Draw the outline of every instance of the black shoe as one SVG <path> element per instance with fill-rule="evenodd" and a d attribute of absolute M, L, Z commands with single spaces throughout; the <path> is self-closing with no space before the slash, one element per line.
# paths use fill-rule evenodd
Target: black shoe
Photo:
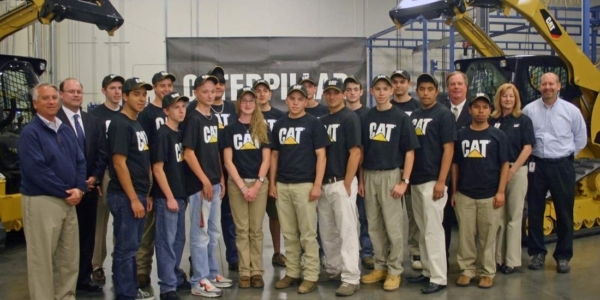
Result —
<path fill-rule="evenodd" d="M 177 291 L 190 291 L 191 289 L 191 283 L 189 281 L 185 280 L 183 282 L 176 287 Z"/>
<path fill-rule="evenodd" d="M 139 289 L 143 289 L 149 286 L 151 282 L 149 275 L 142 274 L 138 274 L 137 277 L 137 286 Z"/>
<path fill-rule="evenodd" d="M 434 283 L 428 283 L 430 284 L 426 287 L 421 289 L 422 293 L 425 294 L 430 294 L 438 292 L 447 287 L 445 286 L 447 285 L 441 285 Z"/>
<path fill-rule="evenodd" d="M 166 293 L 160 294 L 160 300 L 180 300 L 180 299 L 176 293 L 175 291 L 171 291 Z"/>
<path fill-rule="evenodd" d="M 92 293 L 102 293 L 102 286 L 96 284 L 90 281 L 83 284 L 77 284 L 76 289 L 78 291 L 80 291 Z"/>
<path fill-rule="evenodd" d="M 569 273 L 571 268 L 570 269 L 569 262 L 566 260 L 562 260 L 562 259 L 557 261 L 557 272 L 560 273 Z"/>
<path fill-rule="evenodd" d="M 406 277 L 406 280 L 411 283 L 428 283 L 430 282 L 430 278 L 425 276 L 421 274 L 421 275 L 414 277 Z"/>
<path fill-rule="evenodd" d="M 239 263 L 237 262 L 232 262 L 234 263 L 229 263 L 229 265 L 228 269 L 231 271 L 239 272 Z"/>
<path fill-rule="evenodd" d="M 504 264 L 496 264 L 496 271 L 501 271 L 505 266 Z"/>
<path fill-rule="evenodd" d="M 545 263 L 545 255 L 540 253 L 540 254 L 533 255 L 530 262 L 528 266 L 529 269 L 534 270 L 539 270 L 543 268 Z"/>
<path fill-rule="evenodd" d="M 502 273 L 507 275 L 511 274 L 515 272 L 515 268 L 514 267 L 506 266 L 507 265 L 503 266 L 500 270 Z"/>

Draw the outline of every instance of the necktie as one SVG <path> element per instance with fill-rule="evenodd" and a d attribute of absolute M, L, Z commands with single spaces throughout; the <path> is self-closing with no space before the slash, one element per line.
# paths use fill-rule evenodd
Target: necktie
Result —
<path fill-rule="evenodd" d="M 453 107 L 452 110 L 452 112 L 455 118 L 455 122 L 458 118 L 459 114 L 458 109 L 457 107 Z"/>
<path fill-rule="evenodd" d="M 85 151 L 85 138 L 82 127 L 78 121 L 78 120 L 80 116 L 77 114 L 76 114 L 72 117 L 74 118 L 75 128 L 76 133 L 79 144 L 79 145 L 84 153 Z"/>

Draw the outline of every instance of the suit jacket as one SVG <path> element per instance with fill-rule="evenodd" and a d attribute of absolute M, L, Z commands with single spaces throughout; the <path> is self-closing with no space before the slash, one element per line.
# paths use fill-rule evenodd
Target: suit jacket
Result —
<path fill-rule="evenodd" d="M 95 176 L 97 180 L 96 184 L 99 185 L 104 176 L 107 165 L 107 155 L 105 149 L 105 133 L 102 122 L 95 116 L 81 110 L 80 109 L 86 143 L 85 148 L 83 152 L 86 160 L 86 180 L 91 176 Z M 61 121 L 75 132 L 76 132 L 62 107 L 58 111 L 57 116 Z"/>
<path fill-rule="evenodd" d="M 469 104 L 467 100 L 463 107 L 455 124 L 456 124 L 456 130 L 458 130 L 462 128 L 470 125 L 472 121 L 472 117 L 469 113 Z M 447 97 L 443 103 L 448 109 L 451 109 L 451 103 L 450 101 Z"/>

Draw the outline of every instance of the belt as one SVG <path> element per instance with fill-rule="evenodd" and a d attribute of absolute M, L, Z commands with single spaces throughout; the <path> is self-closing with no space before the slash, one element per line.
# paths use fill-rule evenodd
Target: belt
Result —
<path fill-rule="evenodd" d="M 374 172 L 388 171 L 397 169 L 395 166 L 394 168 L 380 169 L 365 169 L 368 171 L 376 171 Z"/>
<path fill-rule="evenodd" d="M 344 178 L 342 177 L 331 176 L 333 177 L 326 178 L 323 180 L 323 184 L 329 184 L 334 183 L 340 181 L 344 181 Z"/>
<path fill-rule="evenodd" d="M 243 178 L 244 182 L 249 183 L 255 182 L 257 179 L 253 178 L 244 178 L 244 180 Z"/>
<path fill-rule="evenodd" d="M 533 156 L 534 161 L 537 162 L 554 163 L 558 163 L 568 161 L 572 161 L 574 160 L 574 156 L 572 153 L 571 155 L 563 157 L 555 158 L 542 158 L 535 156 Z"/>

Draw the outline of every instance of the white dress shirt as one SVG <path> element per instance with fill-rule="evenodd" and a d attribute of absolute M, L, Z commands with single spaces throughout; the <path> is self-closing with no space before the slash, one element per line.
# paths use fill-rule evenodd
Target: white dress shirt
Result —
<path fill-rule="evenodd" d="M 455 121 L 457 120 L 461 113 L 466 102 L 466 100 L 465 98 L 462 102 L 457 105 L 455 105 L 450 101 L 451 108 L 450 109 L 453 114 L 455 114 Z M 456 115 L 455 112 L 455 110 L 456 111 Z M 455 109 L 456 107 L 456 110 Z"/>
<path fill-rule="evenodd" d="M 58 132 L 58 129 L 62 123 L 62 122 L 59 118 L 55 117 L 54 120 L 54 122 L 52 122 L 43 117 L 39 114 L 36 115 L 43 121 L 45 125 L 52 129 L 56 132 Z"/>
<path fill-rule="evenodd" d="M 75 122 L 73 116 L 75 115 L 79 115 L 78 120 L 78 122 L 81 127 L 81 128 L 85 136 L 85 130 L 82 122 L 81 113 L 80 109 L 77 110 L 77 112 L 74 112 L 69 109 L 68 109 L 63 106 L 62 108 L 66 115 L 77 137 L 77 131 L 75 126 Z"/>

